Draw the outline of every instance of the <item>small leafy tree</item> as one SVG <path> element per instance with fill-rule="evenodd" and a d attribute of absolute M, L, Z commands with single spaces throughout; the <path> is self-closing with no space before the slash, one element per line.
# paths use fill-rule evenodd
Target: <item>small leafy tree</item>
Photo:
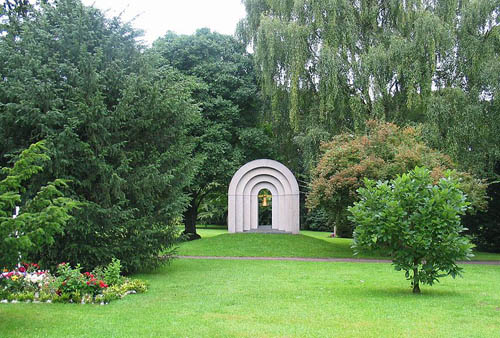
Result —
<path fill-rule="evenodd" d="M 444 177 L 434 184 L 429 170 L 417 167 L 415 169 L 390 181 L 376 181 L 365 179 L 365 187 L 357 189 L 361 199 L 348 209 L 351 214 L 350 219 L 356 224 L 353 247 L 355 251 L 381 249 L 388 252 L 391 256 L 396 270 L 405 270 L 407 279 L 412 281 L 413 293 L 420 293 L 420 283 L 431 285 L 440 277 L 460 275 L 462 269 L 456 264 L 457 260 L 470 258 L 473 245 L 461 233 L 466 229 L 462 226 L 460 216 L 464 214 L 469 205 L 464 194 L 459 188 L 459 180 L 452 178 L 452 171 L 447 171 Z"/>
<path fill-rule="evenodd" d="M 55 234 L 62 233 L 64 225 L 71 217 L 69 213 L 76 206 L 76 202 L 63 196 L 60 188 L 67 186 L 63 180 L 57 179 L 43 186 L 32 198 L 23 184 L 43 169 L 42 164 L 50 159 L 46 154 L 47 149 L 43 146 L 43 141 L 39 141 L 22 152 L 12 168 L 2 168 L 2 174 L 6 175 L 0 182 L 0 266 L 12 266 L 17 263 L 20 253 L 24 257 L 42 245 L 49 245 L 53 243 Z M 12 218 L 12 212 L 15 206 L 22 205 L 22 211 L 17 218 Z"/>

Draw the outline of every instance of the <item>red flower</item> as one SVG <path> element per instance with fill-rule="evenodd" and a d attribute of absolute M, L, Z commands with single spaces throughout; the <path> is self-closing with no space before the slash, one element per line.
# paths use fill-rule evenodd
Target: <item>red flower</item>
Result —
<path fill-rule="evenodd" d="M 23 267 L 19 267 L 18 271 L 22 273 L 26 272 L 26 269 Z"/>

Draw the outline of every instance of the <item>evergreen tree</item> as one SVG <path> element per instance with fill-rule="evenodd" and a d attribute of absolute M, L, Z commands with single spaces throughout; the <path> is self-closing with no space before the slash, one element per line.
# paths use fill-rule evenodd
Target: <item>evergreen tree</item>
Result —
<path fill-rule="evenodd" d="M 180 73 L 168 67 L 156 69 L 156 59 L 143 53 L 143 47 L 135 41 L 140 34 L 118 18 L 108 19 L 97 9 L 84 6 L 77 0 L 62 0 L 53 2 L 42 2 L 25 10 L 10 9 L 3 12 L 0 41 L 0 157 L 4 159 L 38 140 L 46 139 L 52 160 L 44 173 L 47 179 L 61 178 L 70 180 L 73 197 L 81 202 L 81 207 L 52 246 L 42 247 L 39 254 L 40 259 L 51 264 L 67 261 L 88 268 L 107 263 L 114 257 L 120 259 L 126 270 L 130 271 L 159 262 L 158 253 L 173 245 L 175 236 L 174 221 L 180 218 L 188 199 L 183 190 L 193 176 L 191 157 L 192 142 L 187 134 L 188 125 L 194 123 L 199 115 L 198 107 L 191 100 L 192 82 Z"/>

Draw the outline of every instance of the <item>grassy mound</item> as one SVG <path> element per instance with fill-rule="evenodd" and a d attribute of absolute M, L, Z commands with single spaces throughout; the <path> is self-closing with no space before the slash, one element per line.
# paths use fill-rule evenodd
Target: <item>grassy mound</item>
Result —
<path fill-rule="evenodd" d="M 300 257 L 323 258 L 389 258 L 379 253 L 365 252 L 355 256 L 351 248 L 352 239 L 342 238 L 329 238 L 330 233 L 324 232 L 303 231 L 298 235 L 274 234 L 243 233 L 229 234 L 226 230 L 218 229 L 198 229 L 198 233 L 203 237 L 199 240 L 183 243 L 178 250 L 178 255 L 197 256 L 221 256 L 252 257 Z M 475 253 L 474 260 L 500 260 L 500 254 Z"/>

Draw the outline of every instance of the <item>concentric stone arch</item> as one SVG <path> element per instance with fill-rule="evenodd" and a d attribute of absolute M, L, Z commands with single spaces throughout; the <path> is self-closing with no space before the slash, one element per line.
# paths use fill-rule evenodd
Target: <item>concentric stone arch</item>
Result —
<path fill-rule="evenodd" d="M 228 192 L 228 229 L 230 233 L 250 231 L 258 228 L 258 194 L 260 190 L 267 189 L 271 192 L 273 200 L 272 211 L 272 229 L 298 234 L 300 226 L 300 211 L 299 188 L 297 182 L 292 172 L 285 166 L 279 162 L 267 159 L 258 159 L 250 162 L 241 167 L 234 175 L 231 181 Z"/>

